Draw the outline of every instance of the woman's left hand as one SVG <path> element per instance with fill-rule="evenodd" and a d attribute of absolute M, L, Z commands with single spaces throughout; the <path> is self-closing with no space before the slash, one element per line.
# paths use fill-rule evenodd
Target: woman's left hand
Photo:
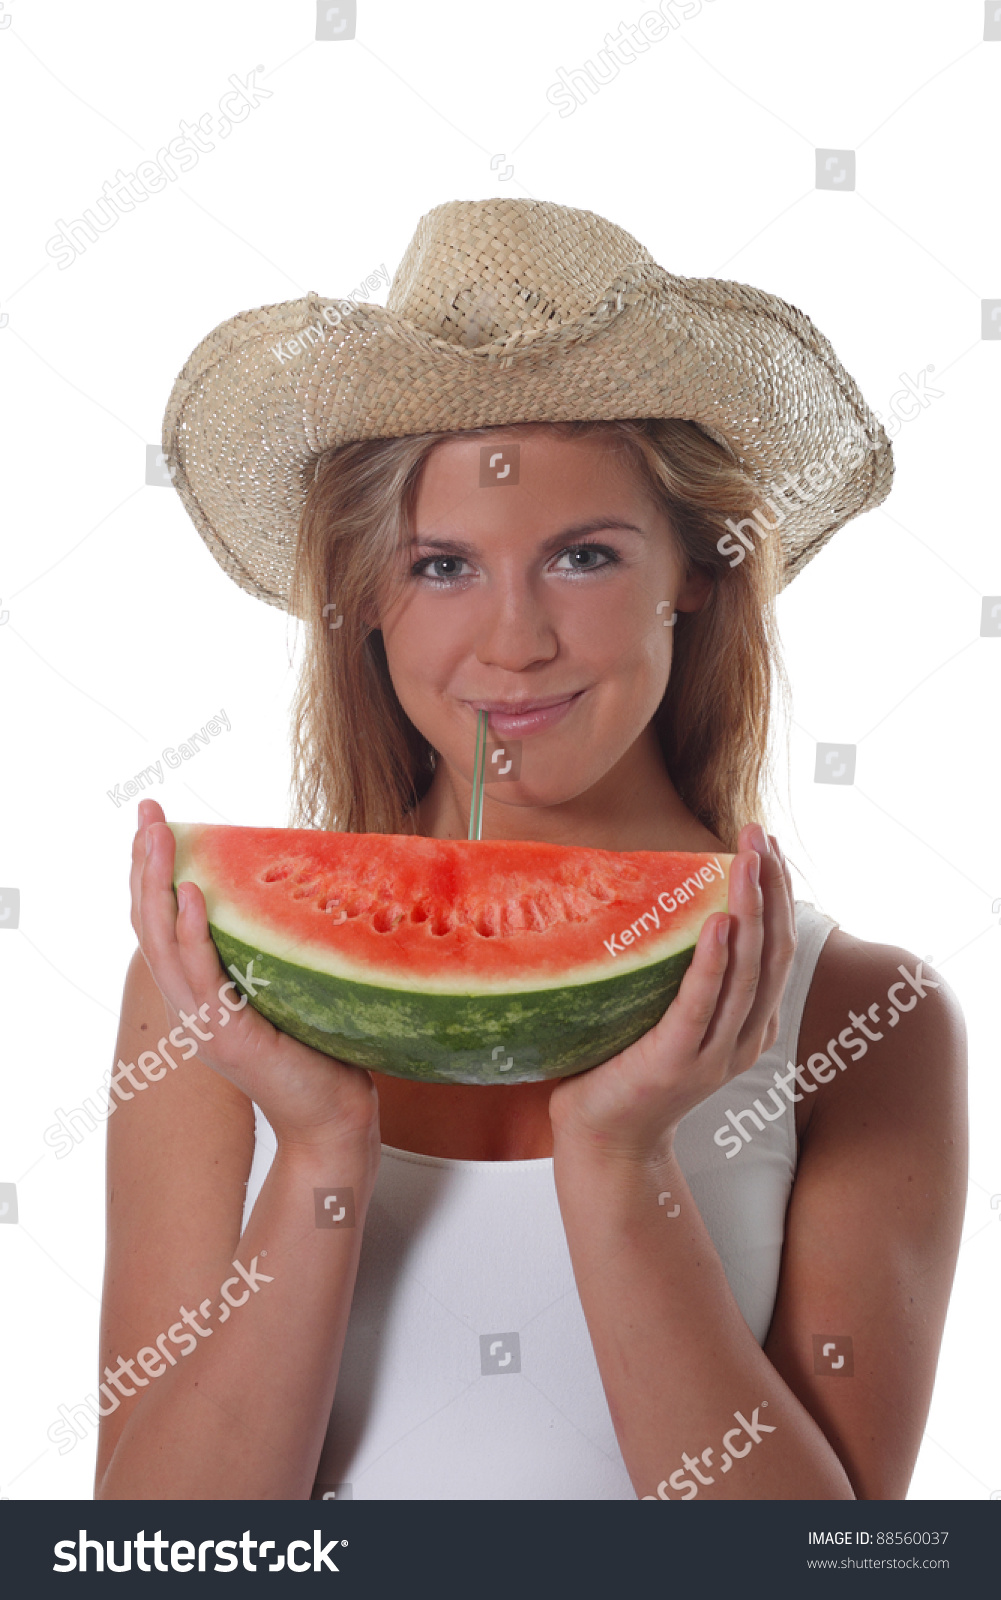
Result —
<path fill-rule="evenodd" d="M 707 919 L 677 994 L 660 1021 L 638 1041 L 602 1065 L 561 1081 L 552 1092 L 549 1105 L 555 1146 L 570 1140 L 601 1154 L 656 1160 L 669 1153 L 677 1123 L 693 1108 L 752 1065 L 777 1039 L 780 1005 L 796 946 L 793 894 L 789 871 L 774 839 L 755 824 L 741 830 L 729 880 L 729 915 L 715 914 Z"/>

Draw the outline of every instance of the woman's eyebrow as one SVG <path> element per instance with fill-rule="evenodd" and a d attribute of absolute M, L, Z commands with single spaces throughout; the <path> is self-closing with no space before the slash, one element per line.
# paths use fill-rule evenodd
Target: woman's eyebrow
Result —
<path fill-rule="evenodd" d="M 564 529 L 546 543 L 556 545 L 571 543 L 575 538 L 581 538 L 600 531 L 629 531 L 645 537 L 645 530 L 638 526 L 613 516 L 599 516 Z"/>
<path fill-rule="evenodd" d="M 632 532 L 644 537 L 645 529 L 613 516 L 599 516 L 563 529 L 543 541 L 543 548 L 557 548 L 594 533 L 605 530 L 622 530 Z M 411 545 L 456 554 L 469 555 L 475 547 L 457 538 L 433 537 L 414 535 L 411 540 Z"/>
<path fill-rule="evenodd" d="M 454 538 L 446 538 L 415 535 L 410 540 L 411 548 L 420 547 L 426 549 L 438 550 L 452 554 L 468 555 L 472 552 L 473 546 Z"/>

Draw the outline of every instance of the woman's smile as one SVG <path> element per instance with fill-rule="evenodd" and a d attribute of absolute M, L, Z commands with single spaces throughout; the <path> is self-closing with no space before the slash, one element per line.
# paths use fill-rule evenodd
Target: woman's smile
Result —
<path fill-rule="evenodd" d="M 522 737 L 555 727 L 581 700 L 588 690 L 580 690 L 560 696 L 551 696 L 542 698 L 506 701 L 471 700 L 463 702 L 476 712 L 487 711 L 490 730 L 498 735 L 508 737 Z"/>

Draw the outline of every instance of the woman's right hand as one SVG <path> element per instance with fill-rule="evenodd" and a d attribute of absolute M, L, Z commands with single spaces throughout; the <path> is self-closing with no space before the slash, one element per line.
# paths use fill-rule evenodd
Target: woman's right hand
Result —
<path fill-rule="evenodd" d="M 371 1076 L 365 1069 L 341 1063 L 279 1031 L 248 1002 L 235 1012 L 222 1005 L 219 992 L 231 979 L 223 969 L 209 932 L 204 895 L 195 884 L 181 882 L 176 899 L 172 884 L 176 841 L 157 802 L 146 799 L 139 804 L 139 825 L 133 847 L 131 877 L 132 921 L 142 953 L 165 1002 L 172 1024 L 192 1036 L 193 1030 L 180 1016 L 184 1011 L 210 1039 L 195 1038 L 199 1060 L 229 1080 L 261 1107 L 281 1144 L 314 1145 L 354 1138 L 372 1140 L 378 1127 L 378 1094 Z"/>

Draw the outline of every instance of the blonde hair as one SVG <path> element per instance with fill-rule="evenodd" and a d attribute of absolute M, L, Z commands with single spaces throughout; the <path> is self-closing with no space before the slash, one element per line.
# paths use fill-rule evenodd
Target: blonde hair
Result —
<path fill-rule="evenodd" d="M 435 751 L 406 716 L 394 692 L 380 633 L 373 622 L 389 574 L 400 571 L 400 551 L 410 537 L 423 465 L 434 446 L 458 434 L 436 433 L 349 443 L 321 458 L 301 516 L 289 608 L 306 628 L 304 659 L 293 706 L 292 826 L 391 833 L 414 832 L 414 808 L 434 776 Z M 747 559 L 733 566 L 716 545 L 728 535 L 727 520 L 739 522 L 763 507 L 761 497 L 739 463 L 694 424 L 677 418 L 535 424 L 564 437 L 598 435 L 631 458 L 667 519 L 689 570 L 708 574 L 713 585 L 700 611 L 676 614 L 672 668 L 665 695 L 653 719 L 668 771 L 683 802 L 728 851 L 736 850 L 739 829 L 765 814 L 765 791 L 771 787 L 768 744 L 773 692 L 789 693 L 773 614 L 781 563 L 777 540 L 761 537 Z M 461 431 L 466 438 L 515 429 L 479 428 Z"/>

